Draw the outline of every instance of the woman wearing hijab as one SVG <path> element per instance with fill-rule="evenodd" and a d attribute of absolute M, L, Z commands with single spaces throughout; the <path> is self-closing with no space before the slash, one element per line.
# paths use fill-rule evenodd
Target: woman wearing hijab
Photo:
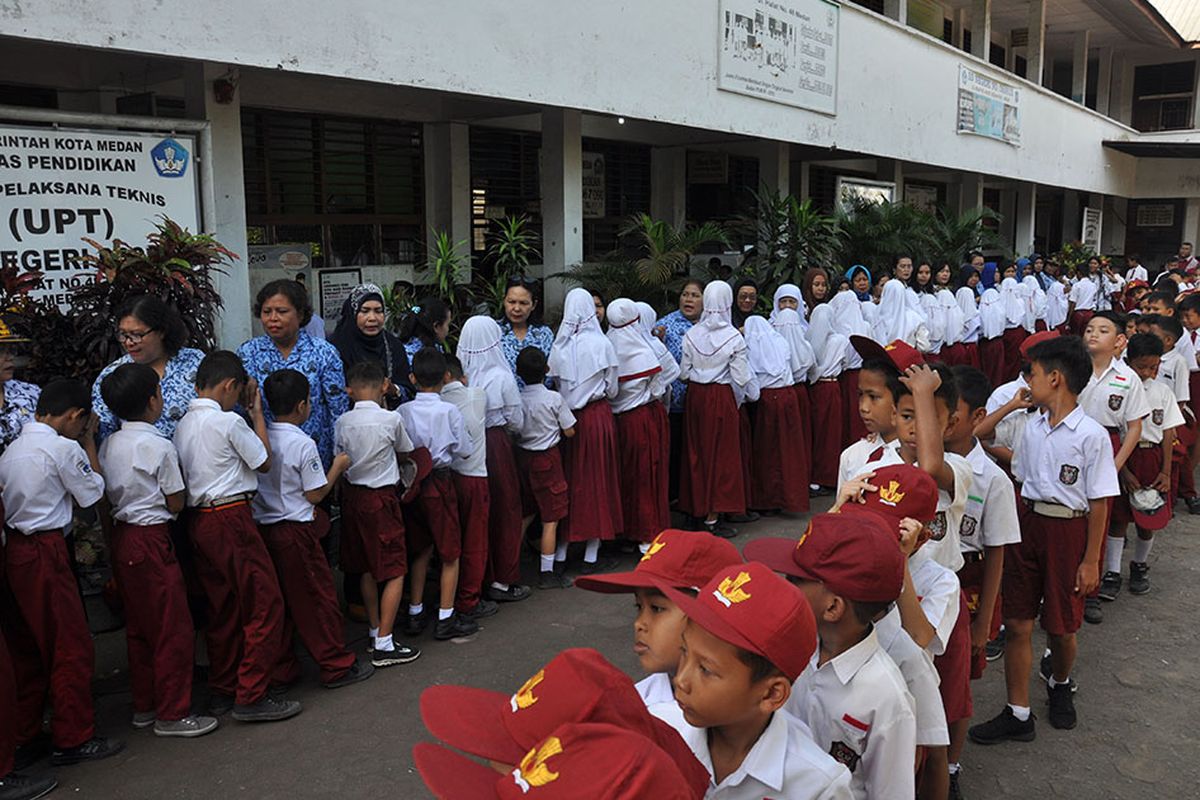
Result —
<path fill-rule="evenodd" d="M 746 320 L 745 339 L 750 369 L 755 374 L 760 390 L 754 417 L 751 467 L 750 506 L 756 510 L 801 513 L 809 509 L 808 487 L 811 469 L 802 437 L 802 425 L 797 397 L 792 387 L 794 383 L 792 348 L 786 339 L 761 317 L 751 317 Z"/>
<path fill-rule="evenodd" d="M 738 407 L 734 387 L 745 390 L 752 380 L 744 339 L 731 324 L 732 289 L 725 282 L 712 281 L 704 289 L 702 319 L 684 335 L 680 378 L 688 382 L 688 400 L 685 411 L 684 461 L 680 478 L 680 508 L 703 521 L 706 530 L 727 539 L 737 532 L 720 523 L 720 514 L 742 514 L 745 510 L 745 487 L 742 466 Z"/>
<path fill-rule="evenodd" d="M 828 493 L 837 486 L 839 462 L 842 449 L 844 406 L 838 378 L 845 366 L 847 353 L 850 349 L 848 338 L 833 331 L 833 308 L 827 304 L 814 309 L 810 322 L 809 338 L 813 351 L 815 363 L 809 377 L 809 390 L 812 409 L 812 422 L 813 440 L 811 482 L 823 493 Z"/>
<path fill-rule="evenodd" d="M 1005 307 L 999 292 L 994 287 L 983 291 L 979 305 L 980 332 L 979 351 L 981 369 L 987 376 L 993 386 L 999 386 L 1007 381 L 1005 374 L 1004 336 L 1006 320 Z"/>
<path fill-rule="evenodd" d="M 358 362 L 374 361 L 382 365 L 391 383 L 391 392 L 387 398 L 389 407 L 394 408 L 402 402 L 412 399 L 414 392 L 409 376 L 411 371 L 407 353 L 400 339 L 386 329 L 386 313 L 382 291 L 376 284 L 366 283 L 354 288 L 343 305 L 341 315 L 334 332 L 329 340 L 338 350 L 346 372 Z"/>
<path fill-rule="evenodd" d="M 802 324 L 802 320 L 797 312 L 790 309 L 782 309 L 771 323 L 775 330 L 788 342 L 791 353 L 791 364 L 793 380 L 792 390 L 795 394 L 800 415 L 801 436 L 800 441 L 801 451 L 811 473 L 812 457 L 812 430 L 811 409 L 808 386 L 808 376 L 815 363 L 814 354 L 807 338 L 807 323 Z"/>
<path fill-rule="evenodd" d="M 873 301 L 872 293 L 873 283 L 870 271 L 864 266 L 860 264 L 855 264 L 845 273 L 845 279 L 849 281 L 851 289 L 860 301 Z"/>
<path fill-rule="evenodd" d="M 955 300 L 962 314 L 963 322 L 961 340 L 964 350 L 964 363 L 980 370 L 981 364 L 979 349 L 980 327 L 980 317 L 975 293 L 972 288 L 963 286 L 955 294 Z"/>
<path fill-rule="evenodd" d="M 1045 316 L 1047 303 L 1046 294 L 1035 276 L 1027 275 L 1022 280 L 1018 288 L 1021 296 L 1026 306 L 1026 313 L 1024 325 L 1026 330 L 1029 334 L 1046 330 Z"/>
<path fill-rule="evenodd" d="M 859 412 L 858 389 L 859 375 L 862 364 L 861 356 L 852 348 L 847 348 L 844 368 L 838 379 L 842 405 L 842 448 L 866 436 L 867 431 Z M 831 323 L 834 332 L 848 338 L 854 335 L 871 336 L 872 328 L 863 315 L 864 304 L 858 301 L 849 293 L 841 293 L 828 303 L 832 311 Z"/>
<path fill-rule="evenodd" d="M 878 309 L 875 340 L 880 344 L 886 346 L 894 341 L 901 340 L 923 353 L 929 352 L 931 342 L 928 325 L 922 315 L 911 308 L 908 301 L 908 286 L 898 281 L 889 281 L 883 288 Z"/>
<path fill-rule="evenodd" d="M 1098 256 L 1089 258 L 1085 269 L 1072 286 L 1068 295 L 1068 317 L 1071 333 L 1082 336 L 1094 313 L 1103 307 L 1102 299 L 1104 294 L 1103 277 L 1100 273 L 1100 262 Z"/>
<path fill-rule="evenodd" d="M 666 409 L 661 401 L 679 370 L 667 353 L 676 375 L 664 374 L 662 361 L 652 344 L 655 340 L 644 330 L 638 305 L 627 298 L 618 298 L 607 306 L 608 338 L 614 349 L 618 365 L 618 392 L 610 404 L 615 418 L 619 455 L 619 484 L 622 503 L 624 536 L 639 543 L 644 554 L 653 539 L 664 529 L 670 527 L 668 492 L 669 429 Z"/>
<path fill-rule="evenodd" d="M 958 283 L 959 288 L 965 287 L 971 289 L 977 303 L 979 296 L 977 289 L 981 279 L 980 273 L 969 264 L 965 264 L 960 267 Z"/>
<path fill-rule="evenodd" d="M 943 340 L 940 356 L 942 362 L 948 366 L 963 365 L 968 364 L 966 349 L 962 342 L 964 330 L 964 314 L 953 294 L 948 289 L 940 289 L 935 296 L 939 306 L 943 322 Z"/>
<path fill-rule="evenodd" d="M 1015 379 L 1020 372 L 1021 362 L 1020 345 L 1028 335 L 1025 327 L 1026 305 L 1021 296 L 1015 278 L 1009 277 L 1002 281 L 1000 290 L 1005 316 L 1005 329 L 1003 334 L 1004 372 L 1004 382 Z"/>
<path fill-rule="evenodd" d="M 1056 280 L 1052 280 L 1046 292 L 1046 304 L 1045 321 L 1048 330 L 1058 330 L 1065 333 L 1068 316 L 1068 303 L 1063 284 Z"/>
<path fill-rule="evenodd" d="M 774 293 L 771 314 L 767 320 L 773 324 L 781 310 L 789 309 L 796 312 L 804 321 L 805 329 L 807 325 L 808 306 L 800 288 L 794 284 L 787 283 L 779 286 Z"/>
<path fill-rule="evenodd" d="M 805 273 L 802 283 L 802 295 L 804 303 L 801 308 L 796 309 L 806 321 L 812 309 L 817 305 L 827 302 L 831 299 L 832 291 L 830 277 L 825 269 L 818 267 L 812 267 Z M 792 286 L 790 283 L 785 286 Z M 869 275 L 867 279 L 869 285 Z M 852 278 L 849 274 L 847 277 Z"/>
<path fill-rule="evenodd" d="M 549 372 L 564 400 L 576 417 L 576 435 L 562 443 L 564 471 L 568 483 L 569 509 L 567 520 L 567 542 L 586 542 L 582 574 L 592 574 L 604 568 L 597 562 L 601 540 L 610 540 L 621 534 L 623 525 L 616 426 L 609 403 L 617 397 L 619 388 L 617 356 L 611 342 L 602 332 L 592 294 L 587 289 L 575 288 L 566 295 L 563 318 L 548 360 Z"/>
<path fill-rule="evenodd" d="M 486 463 L 490 508 L 488 522 L 488 572 L 492 581 L 486 592 L 488 599 L 497 602 L 513 602 L 525 599 L 530 595 L 530 587 L 520 584 L 519 560 L 522 534 L 522 494 L 510 435 L 521 430 L 524 417 L 519 391 L 501 346 L 501 330 L 496 321 L 488 316 L 475 316 L 468 319 L 462 328 L 456 352 L 469 385 L 483 389 L 486 397 L 485 424 Z"/>
<path fill-rule="evenodd" d="M 997 272 L 998 266 L 996 262 L 986 262 L 982 270 L 979 274 L 981 278 L 974 288 L 981 298 L 982 294 L 988 289 L 997 287 Z"/>
<path fill-rule="evenodd" d="M 752 278 L 743 278 L 736 283 L 733 290 L 734 298 L 734 303 L 731 313 L 732 325 L 740 331 L 744 326 L 746 319 L 755 312 L 758 300 L 759 292 L 758 284 Z"/>
<path fill-rule="evenodd" d="M 940 354 L 944 343 L 945 329 L 945 320 L 940 303 L 933 293 L 920 292 L 921 312 L 925 319 L 930 333 L 930 343 L 927 355 L 935 360 L 941 361 Z"/>

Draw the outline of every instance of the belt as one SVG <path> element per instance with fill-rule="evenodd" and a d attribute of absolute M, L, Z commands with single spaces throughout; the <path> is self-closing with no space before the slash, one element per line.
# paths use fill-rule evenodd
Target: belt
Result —
<path fill-rule="evenodd" d="M 964 551 L 962 555 L 964 562 L 968 564 L 980 562 L 984 560 L 984 553 L 977 551 Z"/>
<path fill-rule="evenodd" d="M 816 382 L 820 383 L 821 382 L 837 382 L 839 378 L 831 377 L 827 377 L 823 378 L 818 378 Z"/>
<path fill-rule="evenodd" d="M 1040 501 L 1032 501 L 1026 500 L 1027 507 L 1035 513 L 1042 516 L 1059 519 L 1074 519 L 1083 517 L 1088 513 L 1085 511 L 1080 511 L 1072 509 L 1060 504 Z"/>
<path fill-rule="evenodd" d="M 1161 442 L 1158 443 L 1142 441 L 1139 441 L 1137 445 L 1138 448 L 1161 448 Z"/>
<path fill-rule="evenodd" d="M 225 509 L 248 503 L 252 500 L 257 492 L 245 492 L 231 495 L 216 499 L 208 503 L 202 503 L 196 509 L 202 512 L 209 513 Z"/>

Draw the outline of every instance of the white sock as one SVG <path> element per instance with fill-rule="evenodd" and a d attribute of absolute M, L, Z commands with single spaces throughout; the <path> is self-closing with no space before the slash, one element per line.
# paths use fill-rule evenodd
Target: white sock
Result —
<path fill-rule="evenodd" d="M 491 587 L 500 591 L 508 591 L 510 587 L 505 583 L 495 582 L 491 582 Z"/>
<path fill-rule="evenodd" d="M 1057 681 L 1052 674 L 1048 682 L 1049 686 L 1052 688 L 1063 685 L 1067 685 L 1070 681 L 1070 676 L 1068 676 L 1066 680 L 1062 681 Z"/>
<path fill-rule="evenodd" d="M 961 768 L 959 763 L 955 762 L 948 765 L 948 771 L 950 775 L 954 775 L 958 773 Z"/>
<path fill-rule="evenodd" d="M 1146 563 L 1153 544 L 1154 539 L 1145 540 L 1138 538 L 1135 543 L 1133 560 L 1139 563 Z"/>
<path fill-rule="evenodd" d="M 375 628 L 369 628 L 369 636 L 373 639 L 379 638 L 378 637 L 379 630 L 376 626 Z"/>
<path fill-rule="evenodd" d="M 598 538 L 587 540 L 585 551 L 584 562 L 587 563 L 596 563 L 600 546 L 600 539 Z"/>
<path fill-rule="evenodd" d="M 421 614 L 423 611 L 423 603 L 417 604 L 409 604 L 409 615 L 413 616 Z"/>
<path fill-rule="evenodd" d="M 555 557 L 552 553 L 551 555 L 540 555 L 540 572 L 552 572 L 554 567 Z"/>
<path fill-rule="evenodd" d="M 1043 656 L 1044 657 L 1053 655 L 1052 654 L 1050 648 L 1046 647 L 1044 651 Z"/>
<path fill-rule="evenodd" d="M 638 547 L 641 554 L 645 555 L 648 551 L 650 547 L 650 543 L 641 543 Z"/>
<path fill-rule="evenodd" d="M 383 650 L 385 651 L 393 649 L 393 639 L 392 634 L 384 637 L 376 637 L 374 646 L 376 651 Z"/>
<path fill-rule="evenodd" d="M 1117 537 L 1111 536 L 1107 536 L 1106 553 L 1106 571 L 1120 573 L 1121 571 L 1123 552 L 1125 544 L 1125 536 Z"/>
<path fill-rule="evenodd" d="M 1029 720 L 1031 713 L 1030 707 L 1024 707 L 1016 706 L 1010 703 L 1009 707 L 1012 711 L 1014 717 L 1018 720 L 1023 722 Z"/>
<path fill-rule="evenodd" d="M 443 621 L 451 617 L 454 612 L 453 608 L 439 608 L 438 613 L 438 620 Z"/>
<path fill-rule="evenodd" d="M 557 545 L 554 556 L 554 560 L 557 562 L 564 562 L 566 561 L 569 543 L 564 542 L 564 543 Z"/>

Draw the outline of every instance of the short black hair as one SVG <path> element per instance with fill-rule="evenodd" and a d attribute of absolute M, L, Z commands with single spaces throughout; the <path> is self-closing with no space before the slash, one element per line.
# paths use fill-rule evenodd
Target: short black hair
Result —
<path fill-rule="evenodd" d="M 287 368 L 277 370 L 266 377 L 263 384 L 263 394 L 274 417 L 279 417 L 293 413 L 299 404 L 310 397 L 310 383 L 304 374 L 294 369 Z"/>
<path fill-rule="evenodd" d="M 763 655 L 735 646 L 739 660 L 750 667 L 750 680 L 752 684 L 773 677 L 783 675 L 782 671 L 772 662 Z"/>
<path fill-rule="evenodd" d="M 867 371 L 874 372 L 882 375 L 891 394 L 894 403 L 898 402 L 899 398 L 905 389 L 900 381 L 901 375 L 893 363 L 883 358 L 870 358 L 863 361 L 860 372 Z"/>
<path fill-rule="evenodd" d="M 214 387 L 226 380 L 232 379 L 238 384 L 246 384 L 250 378 L 240 358 L 233 352 L 226 350 L 218 350 L 210 353 L 204 357 L 197 369 L 195 379 L 195 384 L 197 388 L 202 390 Z"/>
<path fill-rule="evenodd" d="M 1160 338 L 1152 334 L 1136 334 L 1129 339 L 1125 354 L 1127 363 L 1131 363 L 1134 359 L 1144 356 L 1161 357 L 1164 353 L 1164 346 Z"/>
<path fill-rule="evenodd" d="M 309 324 L 313 316 L 313 309 L 310 297 L 305 287 L 291 279 L 277 279 L 267 283 L 257 294 L 253 307 L 253 313 L 255 317 L 260 317 L 262 308 L 270 298 L 279 295 L 283 295 L 297 311 L 301 328 Z"/>
<path fill-rule="evenodd" d="M 118 322 L 128 317 L 133 317 L 145 325 L 152 331 L 160 332 L 164 349 L 169 356 L 175 356 L 187 343 L 188 332 L 178 312 L 159 297 L 152 295 L 141 295 L 129 299 L 118 308 L 115 318 Z"/>
<path fill-rule="evenodd" d="M 153 368 L 145 364 L 127 363 L 119 366 L 101 380 L 100 391 L 101 397 L 112 413 L 118 418 L 125 421 L 139 419 L 145 414 L 151 400 L 157 391 L 160 383 L 159 376 Z"/>
<path fill-rule="evenodd" d="M 1179 291 L 1178 284 L 1171 278 L 1170 274 L 1163 274 L 1158 277 L 1153 285 L 1154 291 L 1144 299 L 1151 298 L 1157 295 L 1162 295 L 1168 298 L 1167 303 L 1173 303 Z"/>
<path fill-rule="evenodd" d="M 1085 389 L 1092 373 L 1091 359 L 1081 338 L 1077 336 L 1060 336 L 1041 342 L 1030 349 L 1028 356 L 1029 363 L 1037 363 L 1045 372 L 1060 371 L 1064 376 L 1071 393 L 1077 395 Z"/>
<path fill-rule="evenodd" d="M 951 369 L 960 399 L 966 403 L 969 410 L 973 412 L 980 408 L 985 408 L 993 389 L 990 381 L 982 371 L 969 365 L 957 365 Z"/>
<path fill-rule="evenodd" d="M 412 372 L 418 385 L 422 388 L 432 388 L 442 383 L 447 370 L 445 358 L 441 351 L 433 347 L 423 347 L 412 358 Z"/>
<path fill-rule="evenodd" d="M 954 413 L 957 407 L 958 397 L 958 391 L 951 369 L 942 363 L 933 363 L 928 365 L 932 370 L 938 374 L 942 382 L 934 394 L 935 398 L 942 399 L 950 413 Z M 912 394 L 908 387 L 901 383 L 899 393 L 897 397 L 897 404 L 900 398 Z"/>
<path fill-rule="evenodd" d="M 57 378 L 47 383 L 41 390 L 35 409 L 36 416 L 60 416 L 77 409 L 90 413 L 92 409 L 91 393 L 87 384 L 76 378 Z"/>
<path fill-rule="evenodd" d="M 1200 292 L 1187 295 L 1179 300 L 1177 308 L 1177 312 L 1190 311 L 1200 314 Z"/>
<path fill-rule="evenodd" d="M 1168 291 L 1163 290 L 1156 287 L 1155 290 L 1142 297 L 1142 300 L 1146 302 L 1160 302 L 1169 307 L 1173 307 L 1175 303 L 1175 295 Z M 1174 281 L 1168 278 L 1167 281 L 1174 285 Z"/>
<path fill-rule="evenodd" d="M 461 380 L 465 374 L 461 362 L 456 355 L 449 353 L 443 353 L 446 365 L 446 370 L 451 376 L 452 380 Z"/>
<path fill-rule="evenodd" d="M 545 354 L 538 348 L 530 346 L 521 350 L 516 361 L 516 373 L 526 385 L 534 385 L 542 382 L 545 378 L 548 371 L 548 366 Z"/>
<path fill-rule="evenodd" d="M 1100 310 L 1093 314 L 1092 319 L 1105 319 L 1111 322 L 1116 326 L 1118 333 L 1123 335 L 1125 333 L 1127 324 L 1127 316 L 1115 310 Z"/>
<path fill-rule="evenodd" d="M 370 359 L 357 362 L 348 369 L 345 375 L 348 387 L 377 387 L 385 381 L 387 377 L 383 365 L 375 360 Z"/>
<path fill-rule="evenodd" d="M 857 621 L 864 626 L 871 624 L 890 607 L 892 601 L 874 601 L 870 602 L 853 600 L 846 599 L 848 604 Z"/>
<path fill-rule="evenodd" d="M 1153 319 L 1147 320 L 1150 325 L 1155 326 L 1168 333 L 1177 341 L 1183 336 L 1183 327 L 1181 323 L 1175 316 L 1163 315 L 1151 315 Z"/>

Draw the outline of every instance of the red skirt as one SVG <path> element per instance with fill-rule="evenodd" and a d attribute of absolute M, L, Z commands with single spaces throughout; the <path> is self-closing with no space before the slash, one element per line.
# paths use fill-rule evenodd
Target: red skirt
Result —
<path fill-rule="evenodd" d="M 800 444 L 805 462 L 809 467 L 810 478 L 808 482 L 811 483 L 812 453 L 813 455 L 811 405 L 808 385 L 803 382 L 795 384 L 792 388 L 795 394 L 800 415 Z"/>
<path fill-rule="evenodd" d="M 615 416 L 620 452 L 620 483 L 625 537 L 638 542 L 650 542 L 664 529 L 670 527 L 667 487 L 668 477 L 669 428 L 666 409 L 661 402 L 653 401 Z"/>
<path fill-rule="evenodd" d="M 810 474 L 810 467 L 802 440 L 800 411 L 793 388 L 762 389 L 757 406 L 753 436 L 753 450 L 750 507 L 758 509 L 777 509 L 795 513 L 807 511 L 809 507 L 808 487 Z"/>
<path fill-rule="evenodd" d="M 1090 310 L 1076 310 L 1070 315 L 1069 322 L 1070 333 L 1077 335 L 1082 336 L 1088 324 L 1094 315 L 1094 311 Z"/>
<path fill-rule="evenodd" d="M 1014 380 L 1020 372 L 1021 364 L 1020 347 L 1029 334 L 1023 327 L 1006 328 L 1001 340 L 1003 344 L 1004 370 L 1003 382 Z"/>
<path fill-rule="evenodd" d="M 867 430 L 858 409 L 858 389 L 860 369 L 851 369 L 843 372 L 838 380 L 843 406 L 842 449 L 867 435 Z"/>
<path fill-rule="evenodd" d="M 579 542 L 594 539 L 613 539 L 622 532 L 619 462 L 616 427 L 608 400 L 597 400 L 576 411 L 576 435 L 561 444 L 565 477 L 568 483 L 569 509 L 566 525 L 568 541 Z"/>
<path fill-rule="evenodd" d="M 981 339 L 978 346 L 981 369 L 994 387 L 999 386 L 1011 379 L 1005 376 L 1004 342 L 1001 337 L 989 339 Z"/>
<path fill-rule="evenodd" d="M 688 388 L 684 424 L 685 443 L 680 485 L 680 508 L 697 517 L 705 517 L 711 513 L 742 513 L 745 509 L 745 487 L 741 455 L 740 419 L 731 385 L 691 383 Z"/>
<path fill-rule="evenodd" d="M 739 446 L 741 458 L 744 492 L 743 507 L 749 507 L 751 484 L 751 459 L 753 443 L 752 426 L 750 415 L 750 407 L 744 403 L 739 409 Z"/>
<path fill-rule="evenodd" d="M 969 361 L 964 343 L 958 342 L 952 344 L 944 345 L 940 352 L 940 361 L 947 366 L 968 365 Z"/>
<path fill-rule="evenodd" d="M 982 369 L 979 347 L 978 342 L 964 342 L 962 345 L 964 349 L 966 359 L 964 363 L 977 369 Z"/>
<path fill-rule="evenodd" d="M 842 449 L 841 442 L 842 418 L 844 411 L 839 384 L 836 380 L 822 379 L 810 385 L 809 390 L 812 407 L 812 420 L 813 440 L 811 470 L 811 482 L 821 486 L 832 487 L 837 486 L 839 462 Z"/>

